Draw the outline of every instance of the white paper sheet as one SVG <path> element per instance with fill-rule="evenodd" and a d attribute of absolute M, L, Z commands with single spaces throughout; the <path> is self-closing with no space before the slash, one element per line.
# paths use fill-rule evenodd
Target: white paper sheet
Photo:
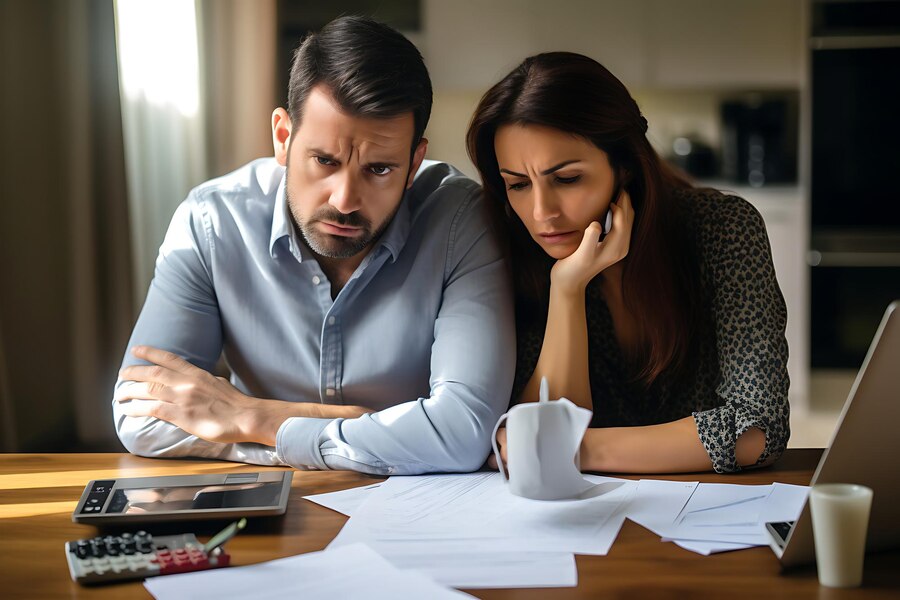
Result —
<path fill-rule="evenodd" d="M 653 531 L 655 527 L 669 526 L 673 523 L 696 490 L 698 482 L 687 482 L 660 480 L 640 480 L 634 497 L 627 508 L 627 518 Z"/>
<path fill-rule="evenodd" d="M 236 599 L 273 600 L 287 598 L 302 598 L 306 600 L 333 600 L 343 598 L 391 599 L 406 598 L 412 599 L 429 598 L 453 600 L 472 596 L 445 587 L 416 572 L 399 570 L 364 544 L 355 544 L 331 551 L 310 553 L 245 567 L 236 567 L 152 578 L 145 581 L 144 586 L 158 600 L 179 600 Z"/>
<path fill-rule="evenodd" d="M 460 548 L 451 548 L 447 551 L 437 551 L 426 543 L 415 542 L 387 546 L 387 557 L 392 564 L 401 569 L 419 571 L 438 583 L 452 587 L 472 589 L 507 588 L 572 587 L 577 586 L 577 570 L 574 555 L 570 553 L 518 552 L 492 552 L 464 551 Z"/>
<path fill-rule="evenodd" d="M 393 477 L 377 488 L 354 515 L 329 547 L 363 541 L 382 551 L 381 543 L 426 540 L 434 544 L 435 551 L 444 551 L 443 542 L 470 541 L 470 550 L 498 552 L 572 552 L 586 554 L 603 554 L 615 537 L 618 527 L 610 534 L 602 526 L 632 494 L 637 482 L 592 476 L 592 481 L 609 484 L 609 491 L 602 496 L 576 501 L 536 501 L 511 495 L 498 473 L 476 473 L 463 475 L 442 475 L 411 477 Z"/>
<path fill-rule="evenodd" d="M 754 545 L 720 542 L 685 541 L 683 540 L 673 540 L 673 543 L 684 549 L 706 556 L 717 553 L 747 549 L 754 547 Z"/>
<path fill-rule="evenodd" d="M 723 484 L 701 484 L 682 512 L 671 526 L 653 527 L 653 531 L 660 535 L 663 541 L 673 541 L 685 548 L 703 554 L 741 549 L 748 547 L 768 544 L 768 535 L 763 524 L 773 521 L 789 521 L 798 517 L 806 500 L 809 487 L 776 483 L 765 486 Z"/>
<path fill-rule="evenodd" d="M 345 515 L 350 516 L 369 497 L 369 493 L 381 485 L 381 482 L 365 486 L 346 489 L 333 492 L 314 495 L 303 496 L 303 498 Z"/>

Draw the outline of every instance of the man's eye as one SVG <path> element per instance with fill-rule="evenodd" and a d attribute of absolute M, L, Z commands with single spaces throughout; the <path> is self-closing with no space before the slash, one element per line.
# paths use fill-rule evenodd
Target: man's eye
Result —
<path fill-rule="evenodd" d="M 317 162 L 321 165 L 326 166 L 332 166 L 335 164 L 334 161 L 328 158 L 320 156 L 316 156 L 315 158 Z"/>
<path fill-rule="evenodd" d="M 529 184 L 526 182 L 517 182 L 515 183 L 511 183 L 507 185 L 507 189 L 513 191 L 518 191 L 524 189 Z"/>
<path fill-rule="evenodd" d="M 369 168 L 370 172 L 375 175 L 382 176 L 389 174 L 392 170 L 392 168 L 387 166 L 375 166 Z"/>

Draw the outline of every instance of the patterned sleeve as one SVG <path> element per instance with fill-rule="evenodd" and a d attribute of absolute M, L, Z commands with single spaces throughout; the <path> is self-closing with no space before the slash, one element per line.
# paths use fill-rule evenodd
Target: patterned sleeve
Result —
<path fill-rule="evenodd" d="M 736 439 L 753 426 L 763 430 L 766 440 L 765 449 L 756 465 L 772 463 L 784 452 L 790 434 L 789 425 L 786 324 L 786 306 L 775 275 L 768 238 L 762 217 L 751 204 L 740 198 L 717 195 L 697 198 L 698 202 L 709 202 L 706 218 L 698 225 L 701 253 L 713 285 L 712 309 L 721 378 L 715 390 L 718 407 L 693 413 L 701 441 L 709 455 L 716 473 L 740 471 L 735 456 Z"/>

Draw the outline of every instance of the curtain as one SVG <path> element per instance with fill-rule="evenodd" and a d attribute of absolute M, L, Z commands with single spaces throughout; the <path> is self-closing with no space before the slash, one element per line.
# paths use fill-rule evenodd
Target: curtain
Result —
<path fill-rule="evenodd" d="M 130 257 L 112 3 L 108 0 L 4 0 L 0 5 L 0 79 L 3 83 L 0 111 L 2 155 L 0 181 L 0 344 L 0 399 L 3 403 L 3 449 L 20 451 L 103 450 L 120 449 L 113 429 L 110 402 L 115 375 L 134 317 L 131 298 Z"/>
<path fill-rule="evenodd" d="M 165 115 L 149 98 L 138 96 L 136 106 L 121 93 L 114 0 L 0 0 L 0 295 L 0 451 L 45 452 L 73 450 L 120 451 L 111 416 L 112 387 L 139 306 L 147 290 L 158 247 L 174 209 L 191 187 L 259 156 L 272 154 L 268 120 L 275 105 L 276 1 L 200 0 L 191 8 L 198 41 L 195 81 L 198 90 L 196 112 L 187 128 L 182 113 Z M 164 45 L 172 26 L 152 32 Z M 167 2 L 144 2 L 161 10 Z"/>
<path fill-rule="evenodd" d="M 206 119 L 207 160 L 211 176 L 224 174 L 256 158 L 272 155 L 271 116 L 280 95 L 276 87 L 277 9 L 275 0 L 197 0 L 199 20 L 201 93 Z"/>

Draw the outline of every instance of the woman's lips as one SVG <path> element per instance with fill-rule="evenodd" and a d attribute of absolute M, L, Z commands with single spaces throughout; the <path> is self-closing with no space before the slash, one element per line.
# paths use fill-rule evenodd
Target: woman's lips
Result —
<path fill-rule="evenodd" d="M 352 227 L 342 226 L 323 221 L 319 221 L 319 225 L 323 232 L 332 235 L 347 237 L 353 237 L 359 234 L 363 230 L 359 227 Z"/>
<path fill-rule="evenodd" d="M 539 233 L 539 236 L 543 242 L 550 245 L 569 242 L 576 232 L 577 231 L 562 231 L 558 232 Z"/>

